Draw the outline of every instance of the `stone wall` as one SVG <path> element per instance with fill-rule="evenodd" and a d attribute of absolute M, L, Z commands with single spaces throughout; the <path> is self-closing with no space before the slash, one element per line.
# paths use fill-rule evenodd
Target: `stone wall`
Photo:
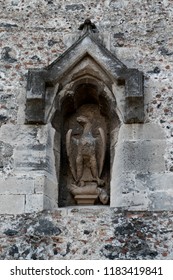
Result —
<path fill-rule="evenodd" d="M 26 92 L 26 77 L 29 68 L 39 68 L 47 66 L 68 48 L 74 40 L 74 36 L 80 24 L 89 16 L 96 25 L 101 34 L 103 34 L 108 46 L 126 66 L 136 68 L 144 72 L 145 80 L 145 121 L 159 124 L 164 129 L 167 136 L 167 151 L 165 155 L 166 166 L 168 171 L 172 170 L 173 163 L 172 150 L 172 112 L 171 108 L 172 104 L 172 37 L 171 33 L 172 27 L 172 14 L 171 1 L 166 0 L 162 1 L 125 1 L 87 1 L 87 5 L 79 1 L 42 1 L 35 0 L 30 2 L 17 0 L 1 1 L 1 20 L 0 24 L 1 32 L 1 80 L 0 84 L 1 98 L 1 107 L 0 116 L 1 126 L 5 125 L 9 125 L 9 130 L 16 124 L 23 124 Z M 2 142 L 0 146 L 1 158 L 1 170 L 3 173 L 12 172 L 11 155 L 5 152 L 6 147 L 2 148 Z M 11 160 L 5 161 L 8 156 Z M 12 144 L 11 151 L 15 148 Z"/>
<path fill-rule="evenodd" d="M 138 260 L 143 259 L 151 260 L 155 259 L 162 260 L 173 259 L 173 245 L 172 241 L 173 235 L 173 212 L 118 212 L 113 209 L 107 208 L 85 208 L 79 209 L 66 209 L 55 211 L 52 213 L 44 212 L 37 214 L 27 214 L 14 216 L 12 215 L 0 217 L 0 235 L 1 239 L 0 254 L 0 259 L 23 260 L 23 259 L 32 260 L 95 260 L 100 259 L 111 260 L 115 260 L 119 259 L 123 260 L 134 259 Z"/>
<path fill-rule="evenodd" d="M 138 156 L 143 149 L 141 138 L 151 143 L 145 145 L 146 152 L 153 158 L 153 153 L 161 155 L 161 165 L 154 160 L 151 169 L 147 169 L 147 164 L 143 161 L 139 169 L 145 168 L 148 175 L 144 178 L 136 173 L 129 175 L 132 183 L 128 187 L 136 186 L 138 194 L 136 204 L 146 197 L 145 193 L 140 194 L 140 190 L 152 185 L 153 199 L 150 203 L 157 202 L 156 208 L 162 207 L 162 190 L 168 190 L 167 194 L 168 204 L 173 204 L 168 198 L 172 196 L 173 176 L 173 87 L 172 83 L 173 69 L 172 8 L 172 0 L 146 0 L 142 1 L 136 0 L 131 1 L 125 0 L 118 1 L 110 0 L 81 1 L 47 0 L 6 0 L 1 2 L 0 33 L 1 38 L 0 45 L 1 50 L 0 65 L 0 179 L 1 213 L 7 212 L 13 214 L 43 210 L 44 203 L 48 206 L 56 203 L 49 200 L 50 190 L 47 186 L 55 187 L 54 174 L 33 173 L 32 164 L 45 164 L 45 172 L 49 173 L 47 167 L 53 166 L 46 149 L 48 144 L 45 136 L 48 132 L 47 127 L 28 126 L 26 133 L 25 116 L 27 73 L 30 68 L 39 68 L 46 67 L 65 51 L 79 36 L 78 26 L 88 17 L 95 23 L 106 47 L 113 53 L 129 68 L 136 68 L 144 73 L 145 128 L 141 130 L 133 126 L 133 134 L 127 129 L 124 134 L 120 134 L 121 139 L 126 140 L 123 147 L 118 147 L 119 154 L 123 151 L 135 148 L 134 140 L 140 142 L 140 148 L 134 155 L 133 160 L 137 162 Z M 141 223 L 147 233 L 148 215 L 155 220 L 155 231 L 151 230 L 151 243 L 157 247 L 148 253 L 135 249 L 135 253 L 121 255 L 121 249 L 126 247 L 122 240 L 122 246 L 111 232 L 115 232 L 115 225 L 111 219 L 117 219 L 122 213 L 112 214 L 105 208 L 104 213 L 98 209 L 86 218 L 91 231 L 95 230 L 91 221 L 97 219 L 97 227 L 101 232 L 104 221 L 109 225 L 109 230 L 105 226 L 103 233 L 105 244 L 102 249 L 97 238 L 97 253 L 91 252 L 91 242 L 95 242 L 93 234 L 86 232 L 85 223 L 81 222 L 82 234 L 81 241 L 74 244 L 73 255 L 69 253 L 69 242 L 70 231 L 75 229 L 73 222 L 84 221 L 82 208 L 72 215 L 68 210 L 63 218 L 65 224 L 71 221 L 72 225 L 68 230 L 65 241 L 63 239 L 59 249 L 48 249 L 43 257 L 33 250 L 24 253 L 26 247 L 24 244 L 24 249 L 18 247 L 16 236 L 20 236 L 18 222 L 23 220 L 26 216 L 2 217 L 3 222 L 7 221 L 15 227 L 5 226 L 2 237 L 5 243 L 6 236 L 12 235 L 7 242 L 14 238 L 14 247 L 3 247 L 1 258 L 35 258 L 49 258 L 70 258 L 81 258 L 81 253 L 86 258 L 148 258 L 172 258 L 171 252 L 172 246 L 167 240 L 171 239 L 172 235 L 164 230 L 159 237 L 154 233 L 162 220 L 165 226 L 172 222 L 171 213 L 145 213 L 136 215 L 135 237 L 137 233 Z M 53 217 L 43 213 L 38 216 L 41 220 L 40 227 L 55 227 L 55 234 L 59 235 L 60 231 L 56 232 L 57 225 L 50 225 L 48 221 Z M 127 217 L 123 216 L 123 228 L 119 225 L 121 234 L 125 234 L 126 230 L 130 236 L 132 226 Z M 119 166 L 131 161 L 127 153 L 127 158 L 122 158 Z M 29 174 L 24 164 L 29 159 L 31 163 Z M 85 241 L 88 245 L 84 254 L 80 247 Z M 158 144 L 158 150 L 149 149 L 153 142 Z M 43 198 L 43 180 L 46 191 L 46 202 Z M 28 243 L 30 248 L 33 246 L 30 237 L 27 242 L 24 237 L 24 243 Z M 28 224 L 37 216 L 27 216 Z M 20 157 L 23 162 L 22 166 L 15 160 Z M 127 165 L 128 172 L 133 173 L 133 168 Z M 8 234 L 4 233 L 7 229 L 16 231 Z M 33 154 L 32 145 L 36 146 L 36 153 Z M 33 244 L 38 237 L 33 234 Z M 53 131 L 49 143 L 51 147 Z M 164 139 L 164 147 L 161 143 L 160 139 Z M 167 209 L 167 199 L 163 205 Z M 149 206 L 144 205 L 141 211 Z M 155 191 L 159 194 L 155 199 Z M 130 196 L 127 201 L 134 200 Z M 109 238 L 115 241 L 108 242 Z M 159 177 L 154 173 L 160 173 Z M 160 187 L 157 189 L 158 181 Z M 39 224 L 34 225 L 39 228 Z"/>

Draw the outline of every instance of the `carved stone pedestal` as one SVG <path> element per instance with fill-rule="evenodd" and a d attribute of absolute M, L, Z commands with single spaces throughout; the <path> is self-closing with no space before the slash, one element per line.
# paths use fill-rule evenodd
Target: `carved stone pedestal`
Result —
<path fill-rule="evenodd" d="M 80 194 L 82 195 L 77 195 L 74 197 L 78 205 L 94 205 L 95 202 L 98 197 L 98 195 L 90 195 L 86 194 L 86 195 L 84 194 Z"/>
<path fill-rule="evenodd" d="M 70 190 L 71 192 L 74 196 L 75 202 L 76 200 L 77 205 L 94 205 L 95 202 L 99 195 L 99 191 L 97 187 L 97 183 L 93 182 L 85 182 L 85 185 L 83 187 L 79 187 L 74 185 L 71 186 Z"/>

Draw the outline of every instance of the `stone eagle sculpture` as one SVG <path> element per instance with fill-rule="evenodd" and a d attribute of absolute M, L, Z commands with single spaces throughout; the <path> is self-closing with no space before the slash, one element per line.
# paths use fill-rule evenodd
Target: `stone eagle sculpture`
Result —
<path fill-rule="evenodd" d="M 100 179 L 103 169 L 104 162 L 105 158 L 106 146 L 106 138 L 104 130 L 100 126 L 98 129 L 97 137 L 94 137 L 92 131 L 92 123 L 89 117 L 81 115 L 76 119 L 79 124 L 83 127 L 82 133 L 79 139 L 72 136 L 72 129 L 69 129 L 66 135 L 66 146 L 67 154 L 69 162 L 69 166 L 74 180 L 74 184 L 71 184 L 70 188 L 72 193 L 78 194 L 84 192 L 89 194 L 93 194 L 93 192 L 99 193 L 103 194 L 104 190 L 101 193 L 100 188 L 104 186 L 104 180 Z M 94 188 L 93 185 L 94 181 L 95 183 Z"/>

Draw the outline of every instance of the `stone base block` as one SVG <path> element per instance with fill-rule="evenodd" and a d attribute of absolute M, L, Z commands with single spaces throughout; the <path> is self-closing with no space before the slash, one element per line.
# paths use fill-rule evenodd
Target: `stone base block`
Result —
<path fill-rule="evenodd" d="M 78 205 L 94 205 L 95 202 L 98 197 L 98 195 L 87 195 L 89 194 L 85 195 L 83 194 L 81 195 L 77 195 L 74 197 Z"/>

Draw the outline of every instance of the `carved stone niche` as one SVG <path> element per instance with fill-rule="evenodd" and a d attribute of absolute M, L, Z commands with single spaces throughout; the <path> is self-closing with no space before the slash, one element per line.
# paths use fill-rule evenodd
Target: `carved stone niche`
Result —
<path fill-rule="evenodd" d="M 118 140 L 118 134 L 119 128 L 122 123 L 142 123 L 144 118 L 143 87 L 143 74 L 136 69 L 129 69 L 115 56 L 107 50 L 91 30 L 87 29 L 81 37 L 62 55 L 50 65 L 43 69 L 30 70 L 28 74 L 27 96 L 26 107 L 26 124 L 30 124 L 45 125 L 50 123 L 55 131 L 54 138 L 54 166 L 57 178 L 58 198 L 58 206 L 105 204 L 104 205 L 110 204 L 112 173 L 112 167 L 115 159 L 114 155 L 116 151 L 115 147 Z"/>
<path fill-rule="evenodd" d="M 60 106 L 59 111 L 56 112 L 52 121 L 53 126 L 61 135 L 60 169 L 59 176 L 59 206 L 73 205 L 77 204 L 80 205 L 109 204 L 110 190 L 110 165 L 111 153 L 110 144 L 111 140 L 110 137 L 112 131 L 116 130 L 116 137 L 120 122 L 116 110 L 116 103 L 109 89 L 105 89 L 102 82 L 95 78 L 84 77 L 71 84 L 71 88 L 63 94 L 59 94 L 59 102 Z M 59 154 L 55 154 L 57 163 L 58 161 Z M 61 114 L 61 120 L 59 123 L 59 117 Z M 60 145 L 57 141 L 55 145 Z"/>

